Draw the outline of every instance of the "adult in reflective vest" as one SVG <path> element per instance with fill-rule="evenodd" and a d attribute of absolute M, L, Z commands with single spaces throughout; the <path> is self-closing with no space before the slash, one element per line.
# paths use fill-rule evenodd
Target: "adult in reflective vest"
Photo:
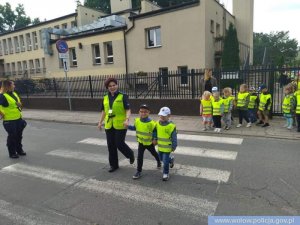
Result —
<path fill-rule="evenodd" d="M 105 87 L 107 88 L 108 92 L 104 97 L 102 106 L 102 110 L 98 125 L 98 129 L 102 129 L 103 121 L 106 134 L 108 148 L 109 154 L 109 161 L 110 167 L 108 171 L 113 172 L 119 168 L 118 155 L 118 150 L 127 158 L 130 160 L 130 164 L 133 164 L 135 159 L 133 151 L 130 148 L 125 142 L 128 124 L 131 113 L 129 106 L 127 95 L 124 94 L 118 91 L 118 86 L 116 78 L 108 78 L 105 82 Z"/>
<path fill-rule="evenodd" d="M 261 125 L 262 123 L 262 127 L 268 127 L 270 126 L 269 121 L 269 115 L 271 107 L 272 101 L 272 97 L 268 90 L 267 86 L 264 84 L 262 85 L 261 85 L 259 89 L 261 92 L 260 96 L 259 101 L 258 113 L 259 121 L 257 124 L 257 125 Z"/>
<path fill-rule="evenodd" d="M 163 107 L 158 114 L 159 116 L 159 121 L 157 124 L 157 139 L 158 151 L 160 158 L 164 165 L 163 168 L 163 175 L 162 180 L 166 182 L 169 178 L 169 167 L 173 169 L 174 163 L 174 157 L 170 157 L 170 153 L 176 149 L 177 145 L 177 136 L 176 125 L 172 122 L 169 119 L 171 114 L 171 110 L 167 107 Z"/>
<path fill-rule="evenodd" d="M 133 126 L 128 126 L 128 129 L 137 131 L 136 132 L 136 133 L 138 144 L 137 170 L 137 172 L 133 175 L 133 179 L 137 179 L 141 177 L 142 173 L 143 159 L 145 150 L 147 149 L 152 155 L 156 160 L 157 164 L 157 168 L 161 168 L 161 162 L 157 152 L 156 151 L 153 142 L 154 137 L 156 137 L 157 130 L 156 129 L 156 122 L 149 117 L 150 112 L 150 108 L 145 104 L 144 104 L 139 107 L 139 118 L 136 118 Z"/>
<path fill-rule="evenodd" d="M 292 129 L 293 125 L 293 115 L 295 107 L 295 98 L 294 96 L 292 84 L 288 84 L 290 85 L 285 86 L 284 90 L 285 96 L 282 105 L 282 109 L 285 120 L 286 118 L 286 123 L 284 127 L 289 128 L 287 129 Z"/>
<path fill-rule="evenodd" d="M 16 92 L 13 91 L 15 87 L 14 82 L 9 80 L 2 81 L 0 100 L 0 107 L 1 115 L 3 119 L 3 124 L 4 128 L 8 134 L 7 141 L 7 146 L 10 159 L 11 158 L 19 158 L 19 156 L 25 156 L 26 152 L 23 150 L 22 139 L 23 135 L 23 131 L 27 124 L 25 120 L 22 119 L 22 105 L 19 97 Z"/>

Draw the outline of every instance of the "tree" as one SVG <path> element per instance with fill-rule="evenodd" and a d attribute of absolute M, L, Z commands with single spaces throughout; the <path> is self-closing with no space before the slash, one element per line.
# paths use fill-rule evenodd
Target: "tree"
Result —
<path fill-rule="evenodd" d="M 16 17 L 15 22 L 14 29 L 18 29 L 24 27 L 25 27 L 31 24 L 31 20 L 30 17 L 27 17 L 25 11 L 24 6 L 22 4 L 18 4 L 18 5 L 15 10 L 16 12 Z"/>
<path fill-rule="evenodd" d="M 262 64 L 263 60 L 268 64 L 273 63 L 276 65 L 281 66 L 284 64 L 289 63 L 295 60 L 298 54 L 298 43 L 296 39 L 290 39 L 288 31 L 282 31 L 278 32 L 271 32 L 270 34 L 262 33 L 254 33 L 254 48 L 253 52 L 254 56 L 254 65 L 258 65 Z"/>
<path fill-rule="evenodd" d="M 109 14 L 111 10 L 110 4 L 110 0 L 87 0 L 84 2 L 84 6 L 95 9 L 97 9 Z"/>
<path fill-rule="evenodd" d="M 39 18 L 34 18 L 31 22 L 32 26 L 33 25 L 37 24 L 41 22 Z"/>
<path fill-rule="evenodd" d="M 1 16 L 3 19 L 3 24 L 4 30 L 8 30 L 9 31 L 13 30 L 13 27 L 16 19 L 16 15 L 15 15 L 13 10 L 12 9 L 10 4 L 8 3 L 4 4 L 6 5 L 0 7 L 0 12 Z"/>
<path fill-rule="evenodd" d="M 237 32 L 233 24 L 231 22 L 227 31 L 226 29 L 226 32 L 224 42 L 224 47 L 222 57 L 222 67 L 225 69 L 239 69 L 240 64 L 239 53 L 239 44 L 237 36 Z"/>

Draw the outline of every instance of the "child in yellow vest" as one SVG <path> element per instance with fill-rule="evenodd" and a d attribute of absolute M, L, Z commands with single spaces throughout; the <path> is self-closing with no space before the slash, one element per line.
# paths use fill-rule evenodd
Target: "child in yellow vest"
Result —
<path fill-rule="evenodd" d="M 212 121 L 212 102 L 211 93 L 208 91 L 204 91 L 204 92 L 200 101 L 200 116 L 202 116 L 202 117 L 204 128 L 201 130 L 205 131 L 209 128 L 211 127 Z"/>
<path fill-rule="evenodd" d="M 258 111 L 259 123 L 258 121 L 257 125 L 262 125 L 262 127 L 268 127 L 270 126 L 269 121 L 269 116 L 271 108 L 272 102 L 272 97 L 268 90 L 267 86 L 264 84 L 260 86 L 259 91 L 261 91 L 261 93 L 259 99 L 259 104 Z"/>
<path fill-rule="evenodd" d="M 258 96 L 254 87 L 251 87 L 249 90 L 249 95 L 250 95 L 248 107 L 248 113 L 249 119 L 251 123 L 252 124 L 256 122 L 257 120 L 257 108 L 259 100 L 258 101 Z"/>
<path fill-rule="evenodd" d="M 224 106 L 223 101 L 220 97 L 220 93 L 219 92 L 215 92 L 214 94 L 213 92 L 214 101 L 212 102 L 213 116 L 214 127 L 215 126 L 214 132 L 221 132 L 221 119 L 224 112 Z"/>
<path fill-rule="evenodd" d="M 223 89 L 223 98 L 224 108 L 223 121 L 225 125 L 224 129 L 227 130 L 229 130 L 231 128 L 232 116 L 232 112 L 234 101 L 234 96 L 232 96 L 232 89 L 229 87 L 227 87 Z"/>
<path fill-rule="evenodd" d="M 139 107 L 139 118 L 136 118 L 133 126 L 129 125 L 128 128 L 130 130 L 135 130 L 136 132 L 137 139 L 138 143 L 138 149 L 137 168 L 137 172 L 133 175 L 133 179 L 137 179 L 141 177 L 142 173 L 143 159 L 145 150 L 147 149 L 157 161 L 157 168 L 161 168 L 161 162 L 159 158 L 158 154 L 155 149 L 155 147 L 153 143 L 153 138 L 156 137 L 156 122 L 149 118 L 150 110 L 150 108 L 145 104 L 144 104 Z"/>
<path fill-rule="evenodd" d="M 286 127 L 288 129 L 292 129 L 293 127 L 293 115 L 295 107 L 295 97 L 293 91 L 293 86 L 290 84 L 284 87 L 284 89 L 285 96 L 282 104 L 282 109 L 285 120 L 286 118 L 286 124 L 283 126 Z"/>
<path fill-rule="evenodd" d="M 246 127 L 251 127 L 251 123 L 248 116 L 248 107 L 250 96 L 249 97 L 248 87 L 246 84 L 242 84 L 241 83 L 240 88 L 237 98 L 237 109 L 239 116 L 239 123 L 236 127 L 238 128 L 242 126 L 243 118 L 247 123 Z"/>
<path fill-rule="evenodd" d="M 297 131 L 300 132 L 300 81 L 298 81 L 297 86 L 297 90 L 294 94 L 296 102 L 295 105 L 296 103 L 296 110 L 295 114 L 296 112 L 297 127 Z"/>
<path fill-rule="evenodd" d="M 176 125 L 172 122 L 168 119 L 170 119 L 171 111 L 168 107 L 163 107 L 158 114 L 159 116 L 159 121 L 157 124 L 157 138 L 158 152 L 160 159 L 163 163 L 163 175 L 162 180 L 166 182 L 169 178 L 169 167 L 172 168 L 174 167 L 174 157 L 170 157 L 171 152 L 174 152 L 177 146 L 177 136 Z"/>

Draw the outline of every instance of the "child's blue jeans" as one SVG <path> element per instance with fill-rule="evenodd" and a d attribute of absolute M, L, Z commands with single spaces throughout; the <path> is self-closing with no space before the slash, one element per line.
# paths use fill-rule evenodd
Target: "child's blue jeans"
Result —
<path fill-rule="evenodd" d="M 292 114 L 289 114 L 285 113 L 284 116 L 286 120 L 286 123 L 287 127 L 292 127 L 293 123 L 293 118 Z"/>
<path fill-rule="evenodd" d="M 161 161 L 163 162 L 163 174 L 169 174 L 169 170 L 170 158 L 170 153 L 162 152 L 159 151 L 158 153 Z"/>
<path fill-rule="evenodd" d="M 249 119 L 251 123 L 255 123 L 257 120 L 256 112 L 257 114 L 256 109 L 248 109 L 248 113 Z"/>

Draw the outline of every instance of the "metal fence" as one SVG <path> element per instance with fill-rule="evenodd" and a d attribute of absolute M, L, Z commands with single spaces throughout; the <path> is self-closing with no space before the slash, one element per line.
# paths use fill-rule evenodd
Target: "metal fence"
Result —
<path fill-rule="evenodd" d="M 200 69 L 198 70 L 188 70 L 184 72 L 175 71 L 166 73 L 155 72 L 151 73 L 138 73 L 115 75 L 114 76 L 118 81 L 119 89 L 127 94 L 131 98 L 158 99 L 198 99 L 202 95 L 201 90 L 201 79 L 204 74 L 204 70 Z M 300 66 L 285 68 L 280 68 L 269 66 L 267 67 L 248 67 L 250 68 L 231 71 L 217 70 L 213 71 L 213 76 L 217 79 L 219 88 L 230 87 L 233 89 L 233 94 L 236 95 L 240 84 L 245 83 L 250 87 L 258 88 L 262 83 L 267 85 L 273 97 L 273 114 L 281 114 L 281 104 L 284 97 L 283 86 L 291 82 L 298 83 L 300 74 Z M 23 98 L 46 97 L 63 98 L 67 98 L 67 84 L 65 78 L 45 78 L 40 80 L 26 79 L 15 80 L 16 89 Z M 113 76 L 82 76 L 80 77 L 70 77 L 69 79 L 71 98 L 101 98 L 107 91 L 104 86 L 104 81 L 108 78 Z"/>

